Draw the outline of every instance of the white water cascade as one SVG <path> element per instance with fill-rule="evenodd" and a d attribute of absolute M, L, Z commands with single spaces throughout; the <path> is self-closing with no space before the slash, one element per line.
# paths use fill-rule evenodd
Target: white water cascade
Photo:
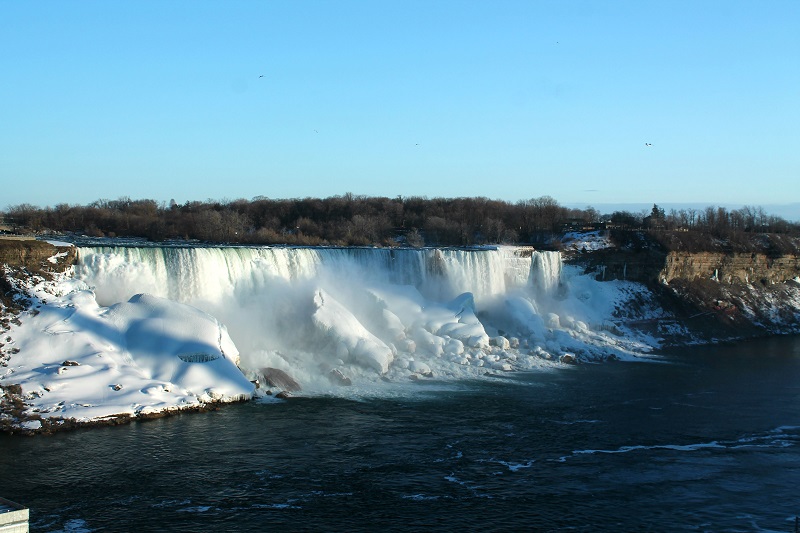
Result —
<path fill-rule="evenodd" d="M 613 345 L 587 327 L 585 296 L 571 299 L 566 292 L 560 253 L 508 247 L 476 250 L 250 247 L 80 247 L 75 276 L 93 288 L 99 304 L 106 306 L 122 302 L 141 292 L 196 306 L 225 324 L 241 355 L 241 366 L 246 369 L 269 367 L 284 370 L 308 388 L 322 390 L 332 387 L 331 372 L 352 380 L 440 375 L 478 375 L 486 372 L 529 368 L 594 344 Z"/>

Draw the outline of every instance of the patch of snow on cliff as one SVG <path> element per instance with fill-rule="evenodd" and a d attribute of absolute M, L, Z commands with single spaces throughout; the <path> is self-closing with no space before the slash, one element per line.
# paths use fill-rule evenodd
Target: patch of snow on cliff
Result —
<path fill-rule="evenodd" d="M 581 232 L 567 232 L 562 238 L 562 244 L 565 249 L 579 251 L 583 250 L 588 251 L 593 251 L 613 247 L 608 237 L 608 232 L 598 230 L 597 231 Z"/>

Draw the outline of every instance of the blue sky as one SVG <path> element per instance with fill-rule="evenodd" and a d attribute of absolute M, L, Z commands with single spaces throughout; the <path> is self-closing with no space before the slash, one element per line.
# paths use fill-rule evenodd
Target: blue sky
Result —
<path fill-rule="evenodd" d="M 126 197 L 182 201 L 208 199 L 322 197 L 346 193 L 387 196 L 483 196 L 511 201 L 549 195 L 565 205 L 643 204 L 776 205 L 800 202 L 800 1 L 785 1 L 434 1 L 105 1 L 0 2 L 0 208 L 24 202 L 42 206 Z"/>

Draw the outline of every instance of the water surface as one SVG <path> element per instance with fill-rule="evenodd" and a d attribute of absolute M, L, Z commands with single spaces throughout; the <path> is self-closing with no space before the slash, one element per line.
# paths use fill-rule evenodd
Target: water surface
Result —
<path fill-rule="evenodd" d="M 35 438 L 0 436 L 0 495 L 30 506 L 33 531 L 194 531 L 434 529 L 580 531 L 794 531 L 794 516 L 800 513 L 800 338 L 767 339 L 728 346 L 687 349 L 664 357 L 664 362 L 588 364 L 545 372 L 508 374 L 501 378 L 451 384 L 419 383 L 406 395 L 371 399 L 301 398 L 286 402 L 241 404 L 213 412 Z"/>

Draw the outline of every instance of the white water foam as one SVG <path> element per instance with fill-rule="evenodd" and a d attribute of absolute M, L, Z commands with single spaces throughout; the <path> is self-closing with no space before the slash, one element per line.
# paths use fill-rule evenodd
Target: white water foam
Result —
<path fill-rule="evenodd" d="M 241 355 L 241 366 L 253 372 L 266 367 L 282 369 L 300 382 L 308 393 L 339 394 L 342 375 L 359 388 L 384 379 L 472 376 L 521 369 L 548 368 L 565 356 L 600 357 L 628 357 L 647 344 L 628 343 L 603 327 L 621 294 L 613 285 L 602 285 L 562 266 L 560 254 L 505 247 L 476 250 L 424 249 L 255 248 L 101 247 L 80 249 L 75 275 L 92 287 L 101 306 L 123 302 L 139 293 L 147 293 L 197 307 L 219 320 L 228 330 Z"/>
<path fill-rule="evenodd" d="M 581 455 L 612 454 L 623 454 L 640 451 L 664 450 L 682 452 L 691 452 L 700 450 L 717 449 L 766 448 L 783 448 L 792 447 L 800 444 L 800 426 L 782 426 L 763 433 L 743 436 L 734 440 L 717 440 L 708 442 L 685 444 L 663 444 L 622 446 L 616 449 L 596 449 L 574 450 L 570 455 L 561 457 L 556 461 L 565 462 L 571 458 Z"/>

